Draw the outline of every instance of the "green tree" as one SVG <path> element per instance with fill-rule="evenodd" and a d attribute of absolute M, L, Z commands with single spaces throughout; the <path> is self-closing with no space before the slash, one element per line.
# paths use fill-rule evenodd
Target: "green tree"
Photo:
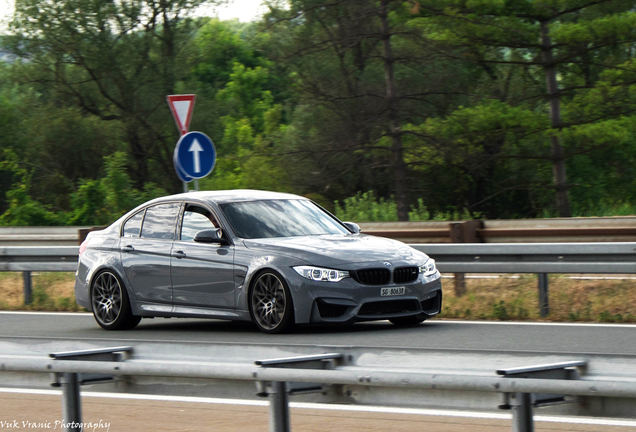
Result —
<path fill-rule="evenodd" d="M 175 191 L 179 186 L 177 177 L 162 175 L 172 169 L 172 149 L 177 136 L 166 108 L 165 95 L 174 93 L 186 72 L 178 66 L 196 29 L 195 23 L 186 17 L 192 10 L 202 4 L 205 0 L 168 0 L 164 1 L 136 0 L 128 2 L 115 2 L 99 0 L 67 0 L 61 1 L 17 0 L 11 44 L 14 53 L 29 61 L 21 65 L 22 81 L 36 84 L 55 107 L 76 107 L 84 115 L 89 115 L 105 122 L 118 122 L 118 138 L 128 147 L 134 184 L 140 189 L 145 181 L 155 181 Z"/>
<path fill-rule="evenodd" d="M 454 102 L 452 95 L 461 98 L 468 76 L 464 70 L 456 71 L 454 80 L 447 79 L 446 61 L 429 49 L 420 29 L 410 24 L 413 18 L 411 2 L 396 0 L 379 1 L 354 0 L 332 3 L 321 0 L 297 0 L 292 2 L 290 10 L 275 10 L 267 21 L 278 20 L 272 38 L 277 45 L 276 57 L 290 66 L 292 81 L 299 94 L 299 102 L 287 133 L 285 150 L 293 162 L 295 174 L 294 183 L 334 198 L 353 195 L 360 190 L 375 190 L 382 196 L 395 195 L 399 220 L 408 220 L 409 201 L 413 201 L 421 191 L 414 167 L 431 162 L 420 158 L 409 147 L 427 147 L 427 137 L 411 125 L 419 125 L 429 117 L 443 114 Z"/>
<path fill-rule="evenodd" d="M 523 139 L 514 144 L 521 144 L 519 152 L 507 156 L 548 160 L 552 163 L 553 188 L 556 192 L 556 209 L 560 216 L 571 216 L 569 192 L 572 186 L 566 179 L 566 162 L 569 158 L 591 151 L 603 145 L 603 132 L 598 140 L 566 139 L 576 135 L 583 125 L 598 124 L 608 119 L 615 119 L 635 112 L 633 103 L 623 104 L 636 70 L 631 62 L 633 45 L 636 40 L 636 14 L 633 1 L 615 0 L 549 0 L 526 2 L 507 0 L 497 2 L 460 0 L 451 2 L 421 1 L 418 24 L 431 40 L 453 48 L 444 50 L 448 56 L 479 65 L 496 81 L 506 78 L 505 86 L 523 84 L 521 92 L 490 94 L 511 105 L 524 107 L 528 113 L 520 118 L 526 118 L 539 111 L 544 112 L 550 123 L 533 121 L 530 125 L 519 122 L 512 126 Z M 606 94 L 602 105 L 591 104 L 589 96 L 597 86 L 599 77 L 607 70 L 619 71 L 629 77 L 615 87 L 613 96 Z M 569 104 L 579 98 L 588 98 L 588 102 L 575 109 L 577 104 Z M 505 149 L 499 146 L 493 150 L 494 156 Z M 549 148 L 540 144 L 542 140 L 549 141 Z M 503 118 L 507 107 L 501 105 Z"/>

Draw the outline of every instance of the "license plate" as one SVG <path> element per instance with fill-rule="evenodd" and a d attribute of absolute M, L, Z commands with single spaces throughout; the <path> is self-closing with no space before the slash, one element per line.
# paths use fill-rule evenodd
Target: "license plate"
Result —
<path fill-rule="evenodd" d="M 393 287 L 381 288 L 381 296 L 389 296 L 404 295 L 405 293 L 405 287 L 401 286 L 403 287 Z"/>

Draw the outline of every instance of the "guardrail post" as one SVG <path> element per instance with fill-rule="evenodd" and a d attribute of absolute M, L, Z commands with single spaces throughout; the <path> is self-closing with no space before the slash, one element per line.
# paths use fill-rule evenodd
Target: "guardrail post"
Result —
<path fill-rule="evenodd" d="M 483 227 L 483 221 L 479 220 L 468 221 L 449 224 L 450 237 L 452 243 L 481 243 L 480 231 Z M 459 297 L 466 293 L 466 288 L 465 273 L 454 273 L 454 291 L 456 296 Z"/>
<path fill-rule="evenodd" d="M 544 317 L 548 316 L 550 312 L 549 301 L 549 289 L 548 274 L 544 273 L 539 273 L 538 276 L 539 303 L 540 312 L 540 316 Z"/>
<path fill-rule="evenodd" d="M 270 405 L 270 432 L 290 432 L 290 417 L 288 401 L 287 384 L 286 382 L 272 382 L 269 395 Z"/>
<path fill-rule="evenodd" d="M 289 395 L 317 393 L 322 393 L 326 390 L 322 384 L 316 383 L 279 382 L 275 381 L 269 382 L 256 381 L 257 395 L 263 397 L 267 396 L 269 400 L 270 412 L 270 418 L 269 420 L 271 432 L 290 432 Z M 322 354 L 282 358 L 255 361 L 256 366 L 275 368 L 333 369 L 339 364 L 345 361 L 344 355 L 337 353 Z"/>
<path fill-rule="evenodd" d="M 82 431 L 81 424 L 82 423 L 81 416 L 80 385 L 77 373 L 64 373 L 63 376 L 64 382 L 62 383 L 63 391 L 63 396 L 62 400 L 64 431 Z"/>
<path fill-rule="evenodd" d="M 62 397 L 63 425 L 65 431 L 82 431 L 81 409 L 80 386 L 86 384 L 93 384 L 113 381 L 114 377 L 110 375 L 63 372 L 53 373 L 54 381 L 51 385 L 54 387 L 63 387 L 63 393 Z M 106 348 L 56 353 L 49 354 L 49 357 L 55 360 L 105 361 L 119 362 L 123 360 L 126 354 L 132 352 L 132 347 L 117 347 L 113 348 Z"/>
<path fill-rule="evenodd" d="M 513 419 L 512 420 L 512 432 L 534 432 L 532 401 L 532 394 L 526 393 L 515 393 L 513 398 L 511 398 L 511 407 Z"/>
<path fill-rule="evenodd" d="M 540 407 L 569 402 L 564 394 L 525 393 L 517 392 L 504 394 L 503 404 L 499 405 L 499 409 L 508 409 L 512 410 L 512 432 L 534 432 L 533 417 L 533 407 Z M 510 369 L 496 370 L 497 374 L 509 379 L 552 379 L 569 380 L 578 379 L 580 374 L 587 366 L 586 361 L 572 361 L 526 367 L 519 367 Z"/>
<path fill-rule="evenodd" d="M 454 273 L 454 293 L 456 297 L 462 297 L 466 292 L 465 273 Z M 449 227 L 450 235 L 452 243 L 463 243 L 463 231 L 461 223 L 451 223 Z"/>
<path fill-rule="evenodd" d="M 24 271 L 23 274 L 23 280 L 24 300 L 24 304 L 27 305 L 31 303 L 32 299 L 32 281 L 31 272 L 29 271 Z"/>

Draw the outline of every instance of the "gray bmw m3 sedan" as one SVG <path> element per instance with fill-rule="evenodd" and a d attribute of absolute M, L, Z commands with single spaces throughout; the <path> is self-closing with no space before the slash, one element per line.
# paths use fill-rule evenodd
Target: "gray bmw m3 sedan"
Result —
<path fill-rule="evenodd" d="M 91 232 L 81 246 L 75 286 L 76 303 L 91 310 L 98 324 L 106 330 L 132 329 L 145 317 L 207 318 L 251 321 L 264 333 L 278 333 L 288 330 L 297 324 L 326 323 L 348 323 L 373 320 L 388 320 L 397 325 L 415 325 L 439 313 L 442 305 L 441 280 L 434 261 L 424 254 L 398 241 L 361 234 L 356 224 L 340 220 L 310 200 L 297 195 L 249 190 L 193 192 L 154 199 L 132 210 L 104 230 Z"/>

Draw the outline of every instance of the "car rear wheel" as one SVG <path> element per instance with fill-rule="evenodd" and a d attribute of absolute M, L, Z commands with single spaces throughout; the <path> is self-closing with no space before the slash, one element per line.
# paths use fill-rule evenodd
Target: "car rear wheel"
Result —
<path fill-rule="evenodd" d="M 400 326 L 413 326 L 421 323 L 425 321 L 427 317 L 423 317 L 421 313 L 417 315 L 402 317 L 392 318 L 388 320 L 395 325 Z"/>
<path fill-rule="evenodd" d="M 262 273 L 257 276 L 251 290 L 250 297 L 250 310 L 253 321 L 260 330 L 266 333 L 280 333 L 288 331 L 293 327 L 294 321 L 293 305 L 290 292 L 284 279 L 276 272 L 270 270 Z"/>
<path fill-rule="evenodd" d="M 117 275 L 109 271 L 103 271 L 96 276 L 91 287 L 91 303 L 95 320 L 103 328 L 109 330 L 124 330 L 134 328 L 140 322 L 141 317 L 132 315 L 130 304 L 126 290 Z"/>

